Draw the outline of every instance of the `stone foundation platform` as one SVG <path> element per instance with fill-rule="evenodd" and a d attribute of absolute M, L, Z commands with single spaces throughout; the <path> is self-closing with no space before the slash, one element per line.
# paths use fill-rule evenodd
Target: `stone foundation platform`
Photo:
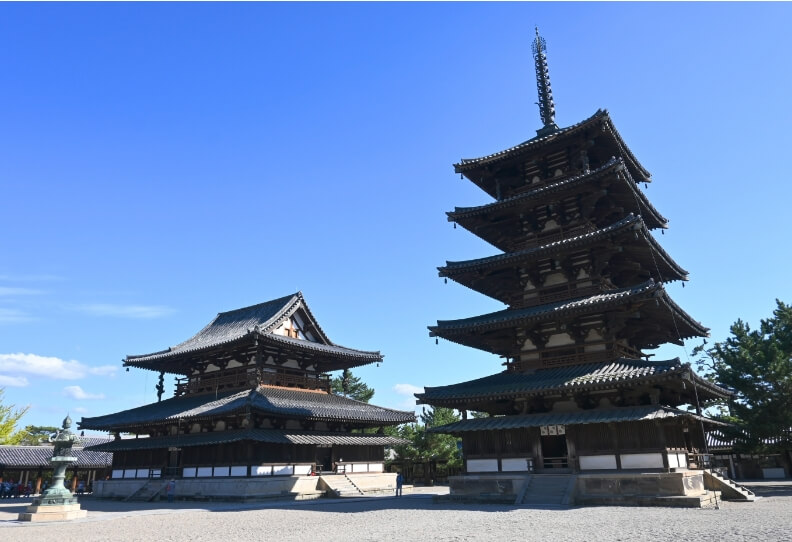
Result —
<path fill-rule="evenodd" d="M 87 510 L 82 510 L 79 503 L 71 503 L 73 504 L 55 505 L 39 505 L 35 504 L 27 507 L 26 512 L 23 512 L 18 515 L 18 521 L 40 522 L 57 521 L 64 521 L 83 518 L 87 517 Z"/>
<path fill-rule="evenodd" d="M 502 503 L 562 506 L 575 505 L 656 506 L 705 508 L 715 506 L 719 498 L 719 493 L 705 489 L 703 472 L 685 470 L 676 472 L 607 472 L 592 474 L 559 475 L 494 473 L 490 474 L 469 474 L 449 478 L 450 494 L 442 499 L 448 501 L 492 503 Z"/>

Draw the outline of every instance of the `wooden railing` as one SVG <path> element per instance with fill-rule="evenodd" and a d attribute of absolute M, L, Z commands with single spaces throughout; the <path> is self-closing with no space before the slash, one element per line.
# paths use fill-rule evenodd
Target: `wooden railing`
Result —
<path fill-rule="evenodd" d="M 251 387 L 255 386 L 258 380 L 255 372 L 238 371 L 230 373 L 202 375 L 198 377 L 176 379 L 175 396 L 197 393 Z M 313 390 L 330 391 L 330 375 L 318 375 L 314 376 L 289 374 L 284 372 L 266 372 L 261 374 L 260 384 Z"/>
<path fill-rule="evenodd" d="M 575 237 L 598 230 L 593 224 L 586 223 L 586 224 L 567 229 L 561 228 L 547 232 L 540 232 L 535 236 L 525 240 L 524 242 L 515 247 L 516 251 L 529 249 Z"/>
<path fill-rule="evenodd" d="M 515 361 L 507 364 L 507 369 L 513 371 L 522 371 L 529 368 L 544 368 L 565 366 L 586 363 L 595 363 L 613 360 L 620 357 L 626 357 L 634 359 L 640 359 L 645 356 L 638 350 L 618 343 L 601 343 L 589 343 L 585 345 L 573 345 L 546 349 L 539 352 L 540 356 L 538 360 Z M 595 351 L 585 351 L 585 347 L 592 347 L 605 344 L 606 349 Z"/>
<path fill-rule="evenodd" d="M 563 456 L 559 457 L 543 457 L 543 469 L 554 469 L 569 468 L 569 462 L 567 456 Z"/>
<path fill-rule="evenodd" d="M 524 298 L 517 298 L 510 304 L 515 308 L 520 308 L 534 306 L 582 297 L 604 293 L 615 288 L 605 284 L 601 284 L 588 285 L 579 287 L 577 282 L 571 282 L 557 286 L 538 288 L 538 296 L 526 299 Z"/>

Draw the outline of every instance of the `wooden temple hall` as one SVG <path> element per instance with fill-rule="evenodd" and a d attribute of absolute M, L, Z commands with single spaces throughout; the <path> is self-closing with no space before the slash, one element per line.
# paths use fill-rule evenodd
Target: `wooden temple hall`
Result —
<path fill-rule="evenodd" d="M 414 414 L 371 405 L 331 393 L 329 372 L 383 361 L 379 352 L 357 350 L 336 345 L 328 339 L 306 304 L 301 292 L 260 304 L 220 314 L 193 337 L 173 347 L 155 353 L 126 357 L 124 366 L 159 372 L 158 402 L 117 413 L 82 419 L 79 428 L 113 433 L 117 439 L 92 449 L 113 452 L 112 481 L 172 477 L 198 480 L 235 478 L 260 479 L 288 476 L 305 476 L 320 472 L 383 473 L 385 447 L 401 441 L 383 434 L 383 427 L 414 421 Z M 172 398 L 164 399 L 164 374 L 177 375 L 175 392 Z M 131 433 L 139 438 L 120 438 L 121 433 Z"/>
<path fill-rule="evenodd" d="M 533 138 L 505 150 L 455 164 L 455 170 L 493 198 L 493 202 L 475 207 L 457 207 L 447 218 L 495 247 L 495 255 L 474 260 L 446 262 L 438 274 L 506 304 L 505 310 L 461 319 L 439 321 L 430 328 L 430 335 L 499 355 L 505 370 L 470 381 L 428 388 L 417 396 L 419 403 L 485 414 L 431 430 L 461 436 L 468 484 L 472 475 L 515 473 L 609 474 L 612 492 L 633 473 L 667 473 L 697 466 L 705 449 L 704 431 L 716 423 L 702 415 L 700 403 L 727 396 L 729 392 L 697 376 L 688 364 L 677 359 L 655 360 L 645 352 L 666 343 L 682 344 L 686 338 L 707 336 L 708 330 L 673 302 L 664 284 L 687 280 L 689 274 L 665 252 L 651 232 L 667 227 L 667 220 L 651 204 L 639 185 L 652 181 L 649 174 L 630 151 L 605 110 L 564 129 L 556 125 L 544 40 L 537 33 L 533 46 L 542 127 Z M 652 485 L 641 490 L 653 495 Z"/>

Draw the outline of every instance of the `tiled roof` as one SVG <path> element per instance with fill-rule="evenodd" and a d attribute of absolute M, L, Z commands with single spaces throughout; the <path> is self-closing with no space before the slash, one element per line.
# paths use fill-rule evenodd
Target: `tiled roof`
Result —
<path fill-rule="evenodd" d="M 617 232 L 632 231 L 639 232 L 659 259 L 666 263 L 669 268 L 674 272 L 677 278 L 685 278 L 688 272 L 677 265 L 649 232 L 641 218 L 630 213 L 628 216 L 610 225 L 595 231 L 520 251 L 504 253 L 488 257 L 457 262 L 447 261 L 445 267 L 438 268 L 440 276 L 452 277 L 456 274 L 497 266 L 509 265 L 522 261 L 532 261 L 538 258 L 545 257 L 549 254 L 564 253 L 579 247 L 584 247 L 595 241 L 608 237 Z"/>
<path fill-rule="evenodd" d="M 513 429 L 544 426 L 549 425 L 578 425 L 596 423 L 615 423 L 619 422 L 660 420 L 681 417 L 688 417 L 714 425 L 726 425 L 719 422 L 685 411 L 669 407 L 654 405 L 642 406 L 586 410 L 574 412 L 554 412 L 534 414 L 489 417 L 464 420 L 446 425 L 428 429 L 429 432 L 453 434 L 469 431 L 479 431 Z"/>
<path fill-rule="evenodd" d="M 634 386 L 638 381 L 676 374 L 689 370 L 689 366 L 682 364 L 678 358 L 671 360 L 658 362 L 622 358 L 611 362 L 593 363 L 555 368 L 539 369 L 532 373 L 524 373 L 508 371 L 461 383 L 436 387 L 427 387 L 424 392 L 415 396 L 423 403 L 430 403 L 434 400 L 468 400 L 474 398 L 501 398 L 582 389 L 610 388 L 625 383 Z"/>
<path fill-rule="evenodd" d="M 4 469 L 27 468 L 52 468 L 50 461 L 53 453 L 53 447 L 48 445 L 34 446 L 16 446 L 2 445 L 0 449 L 0 468 Z M 107 453 L 103 451 L 88 450 L 81 447 L 73 447 L 71 456 L 76 457 L 77 461 L 74 465 L 80 468 L 102 468 L 109 467 L 112 463 L 112 453 Z M 106 438 L 81 439 L 83 444 L 100 445 L 112 439 Z"/>
<path fill-rule="evenodd" d="M 620 303 L 624 299 L 653 293 L 661 289 L 661 284 L 650 280 L 636 286 L 614 290 L 608 292 L 571 300 L 567 300 L 541 305 L 518 309 L 508 309 L 463 319 L 438 321 L 437 326 L 428 327 L 432 332 L 447 331 L 464 331 L 474 328 L 494 328 L 508 326 L 521 321 L 543 319 L 546 315 L 573 312 L 579 309 L 604 306 L 615 302 Z"/>
<path fill-rule="evenodd" d="M 545 320 L 549 317 L 565 314 L 588 313 L 622 305 L 629 301 L 636 301 L 653 297 L 665 303 L 675 314 L 677 318 L 682 320 L 691 330 L 705 337 L 709 330 L 694 320 L 675 304 L 665 292 L 661 284 L 651 279 L 638 285 L 576 299 L 562 301 L 518 309 L 509 309 L 463 319 L 442 321 L 438 321 L 437 326 L 429 326 L 431 336 L 439 335 L 467 333 L 474 329 L 478 331 L 511 327 L 522 322 Z"/>
<path fill-rule="evenodd" d="M 211 445 L 249 440 L 259 442 L 278 444 L 337 445 L 382 445 L 389 446 L 404 443 L 403 439 L 384 435 L 374 434 L 335 432 L 319 432 L 266 429 L 224 431 L 190 434 L 174 436 L 117 440 L 94 447 L 94 449 L 110 452 L 126 450 L 151 449 L 158 449 L 172 447 L 185 447 Z"/>
<path fill-rule="evenodd" d="M 187 355 L 238 342 L 255 334 L 266 342 L 286 344 L 297 349 L 304 349 L 334 355 L 364 359 L 370 362 L 380 361 L 383 357 L 379 352 L 357 350 L 333 344 L 326 336 L 308 309 L 300 291 L 294 294 L 252 306 L 221 313 L 195 335 L 189 339 L 166 350 L 144 355 L 128 355 L 125 361 L 125 365 L 137 366 L 182 355 Z M 302 308 L 311 318 L 318 335 L 317 342 L 275 335 L 271 332 L 294 312 L 298 307 Z"/>
<path fill-rule="evenodd" d="M 617 144 L 625 155 L 633 163 L 636 170 L 641 173 L 643 179 L 649 180 L 650 173 L 640 164 L 626 145 L 613 124 L 607 111 L 599 109 L 593 116 L 578 123 L 544 136 L 538 136 L 510 148 L 482 157 L 470 159 L 462 159 L 455 167 L 455 172 L 460 173 L 482 166 L 495 163 L 523 153 L 538 149 L 550 143 L 586 129 L 599 122 L 603 122 L 614 138 Z"/>
<path fill-rule="evenodd" d="M 83 418 L 79 423 L 80 429 L 112 430 L 128 428 L 144 425 L 217 418 L 233 413 L 244 412 L 249 408 L 252 412 L 294 419 L 345 421 L 376 425 L 390 425 L 415 421 L 413 413 L 384 408 L 331 394 L 288 388 L 262 386 L 255 390 L 248 389 L 214 394 L 186 395 L 99 417 Z"/>
<path fill-rule="evenodd" d="M 632 179 L 626 169 L 622 159 L 614 157 L 600 167 L 589 172 L 550 183 L 492 203 L 471 207 L 456 207 L 454 211 L 447 212 L 449 221 L 460 221 L 465 218 L 483 215 L 523 204 L 542 197 L 574 188 L 610 174 L 624 171 L 623 179 L 635 196 L 649 226 L 658 227 L 666 227 L 668 220 L 660 214 Z"/>

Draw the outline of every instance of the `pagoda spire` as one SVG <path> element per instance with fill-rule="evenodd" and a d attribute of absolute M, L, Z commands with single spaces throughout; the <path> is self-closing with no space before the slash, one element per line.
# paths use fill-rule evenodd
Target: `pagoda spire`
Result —
<path fill-rule="evenodd" d="M 546 40 L 539 35 L 538 25 L 535 39 L 532 45 L 532 50 L 535 62 L 540 115 L 543 125 L 541 129 L 537 131 L 538 136 L 543 136 L 551 134 L 559 129 L 555 122 L 555 109 L 553 100 L 546 54 Z"/>

